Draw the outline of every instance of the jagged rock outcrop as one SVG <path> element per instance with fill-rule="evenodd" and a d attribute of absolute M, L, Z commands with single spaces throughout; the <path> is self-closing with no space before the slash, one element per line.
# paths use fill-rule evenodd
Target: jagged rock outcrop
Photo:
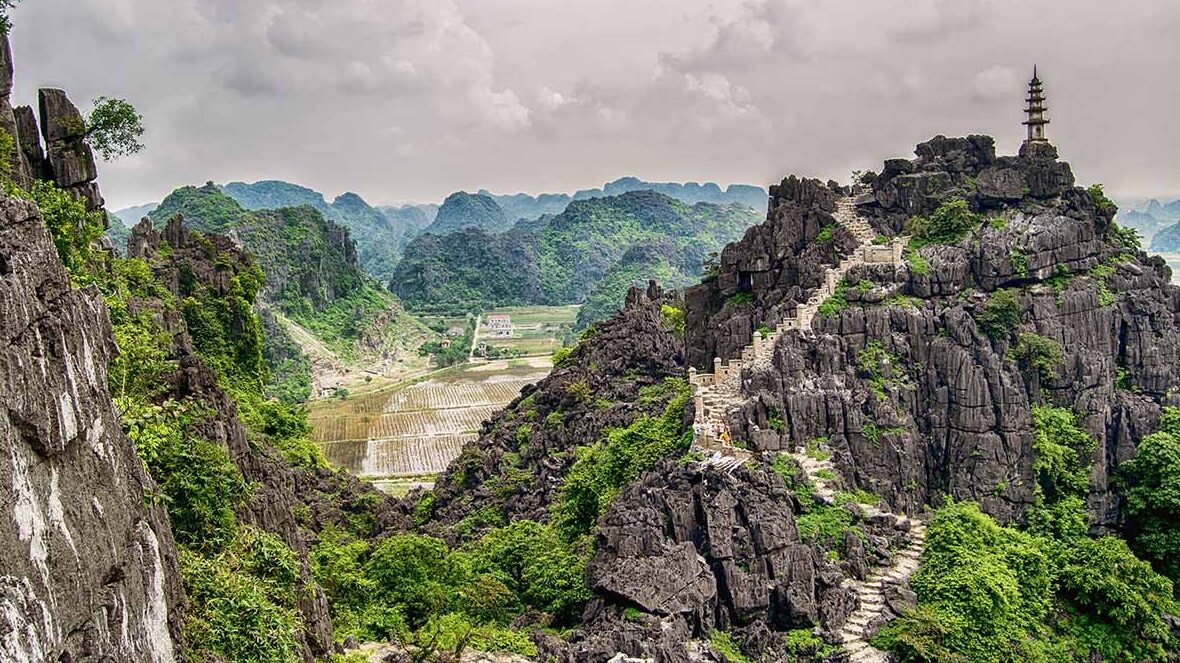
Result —
<path fill-rule="evenodd" d="M 81 113 L 68 98 L 64 91 L 52 88 L 39 90 L 40 121 L 45 144 L 46 164 L 47 170 L 54 182 L 61 188 L 75 194 L 87 202 L 89 209 L 100 209 L 104 203 L 96 183 L 97 169 L 93 153 L 86 141 L 86 123 Z"/>
<path fill-rule="evenodd" d="M 938 138 L 918 147 L 915 161 L 888 160 L 882 173 L 864 178 L 872 192 L 858 199 L 858 212 L 887 236 L 901 232 L 912 215 L 928 215 L 947 199 L 962 198 L 982 214 L 980 227 L 956 244 L 927 246 L 918 253 L 925 266 L 859 265 L 847 273 L 846 306 L 805 332 L 783 335 L 774 351 L 773 366 L 745 366 L 741 378 L 746 404 L 731 413 L 730 424 L 759 449 L 788 449 L 820 437 L 827 437 L 841 474 L 900 509 L 915 511 L 945 494 L 976 501 L 1000 520 L 1019 519 L 1034 497 L 1032 405 L 1043 402 L 1073 409 L 1096 439 L 1089 507 L 1098 528 L 1118 528 L 1121 518 L 1118 493 L 1113 484 L 1118 464 L 1134 455 L 1134 441 L 1155 428 L 1161 405 L 1177 403 L 1180 382 L 1180 296 L 1163 261 L 1128 248 L 1110 226 L 1115 211 L 1073 184 L 1073 176 L 1051 145 L 1027 145 L 1017 157 L 996 157 L 990 137 Z M 794 250 L 790 238 L 804 233 L 828 207 L 813 186 L 788 192 L 796 231 L 782 234 L 786 243 L 765 247 L 750 238 L 769 234 L 775 219 L 727 250 L 717 282 L 740 282 L 763 255 Z M 1017 303 L 1019 324 L 996 330 L 984 326 L 989 300 L 998 289 L 1007 289 Z M 1036 334 L 1061 347 L 1061 356 L 1047 372 L 1032 366 L 1019 335 Z M 713 348 L 728 348 L 733 342 L 732 327 L 750 327 L 737 311 L 694 333 L 713 337 Z M 689 320 L 702 320 L 722 305 L 717 290 L 689 299 Z"/>
<path fill-rule="evenodd" d="M 890 517 L 864 517 L 836 546 L 842 562 L 829 557 L 826 551 L 800 537 L 795 518 L 803 509 L 782 478 L 765 464 L 754 464 L 728 472 L 703 464 L 667 460 L 619 495 L 597 525 L 595 555 L 587 571 L 595 597 L 587 608 L 584 627 L 570 638 L 569 656 L 575 661 L 606 661 L 617 652 L 666 663 L 696 660 L 684 645 L 689 640 L 706 638 L 715 629 L 738 632 L 740 637 L 761 632 L 761 643 L 751 650 L 770 653 L 780 646 L 769 633 L 811 628 L 832 638 L 857 607 L 856 594 L 847 586 L 846 577 L 864 577 L 869 567 L 886 562 L 905 540 L 907 530 Z"/>
<path fill-rule="evenodd" d="M 802 180 L 792 176 L 770 189 L 770 208 L 766 222 L 748 229 L 742 239 L 725 247 L 713 274 L 707 274 L 702 284 L 687 290 L 686 331 L 687 360 L 690 366 L 711 370 L 713 358 L 735 358 L 761 325 L 773 327 L 776 322 L 810 296 L 809 292 L 822 284 L 825 270 L 839 261 L 839 256 L 855 246 L 855 239 L 835 221 L 836 201 L 843 193 L 834 182 L 824 184 L 816 180 Z"/>
<path fill-rule="evenodd" d="M 639 399 L 640 389 L 661 383 L 666 378 L 684 376 L 683 345 L 661 313 L 661 305 L 674 300 L 652 283 L 647 291 L 634 288 L 629 292 L 624 311 L 597 326 L 551 374 L 535 386 L 525 388 L 520 396 L 495 419 L 484 424 L 479 440 L 469 443 L 436 484 L 433 494 L 433 516 L 429 526 L 430 532 L 453 541 L 457 535 L 453 525 L 487 506 L 501 511 L 506 517 L 546 520 L 562 480 L 574 462 L 573 449 L 597 441 L 608 428 L 626 427 L 639 418 L 660 414 L 667 404 L 661 400 Z M 529 478 L 509 491 L 504 490 L 503 476 L 510 471 Z"/>
<path fill-rule="evenodd" d="M 8 162 L 6 169 L 15 185 L 26 189 L 30 182 L 29 164 L 25 157 L 18 120 L 10 101 L 13 84 L 14 69 L 10 44 L 7 35 L 0 35 L 0 129 L 12 139 L 12 150 L 9 154 L 0 156 Z"/>
<path fill-rule="evenodd" d="M 60 661 L 151 661 L 157 663 L 179 660 L 184 599 L 171 530 L 163 508 L 147 499 L 155 487 L 122 429 L 107 386 L 106 365 L 116 350 L 106 308 L 96 290 L 75 291 L 33 203 L 0 197 L 0 397 L 0 501 L 6 515 L 0 519 L 0 660 L 19 662 Z"/>

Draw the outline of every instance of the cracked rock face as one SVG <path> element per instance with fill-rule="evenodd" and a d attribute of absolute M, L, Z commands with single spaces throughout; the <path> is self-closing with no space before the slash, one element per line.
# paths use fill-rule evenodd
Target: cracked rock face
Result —
<path fill-rule="evenodd" d="M 74 290 L 34 205 L 25 201 L 0 197 L 0 508 L 0 659 L 7 661 L 147 661 L 162 663 L 178 660 L 183 606 L 175 549 L 165 511 L 146 500 L 154 488 L 131 444 L 124 436 L 107 387 L 106 364 L 115 350 L 106 309 L 97 292 Z"/>
<path fill-rule="evenodd" d="M 801 540 L 794 521 L 798 505 L 780 477 L 767 467 L 741 468 L 731 474 L 694 463 L 682 466 L 675 461 L 666 461 L 621 493 L 598 524 L 596 554 L 587 570 L 595 598 L 587 608 L 584 628 L 572 637 L 569 655 L 576 661 L 608 660 L 615 652 L 666 662 L 693 661 L 683 644 L 689 639 L 706 637 L 714 629 L 728 630 L 750 624 L 777 631 L 799 628 L 837 629 L 856 607 L 855 598 L 842 584 L 845 573 L 816 547 Z M 642 617 L 621 617 L 628 608 L 640 610 Z"/>
<path fill-rule="evenodd" d="M 916 160 L 887 160 L 881 174 L 865 176 L 873 192 L 858 201 L 858 213 L 886 235 L 902 232 L 909 217 L 934 211 L 942 202 L 961 197 L 987 221 L 957 244 L 927 246 L 920 251 L 929 268 L 920 272 L 907 265 L 859 265 L 848 273 L 847 307 L 814 323 L 811 334 L 784 334 L 774 349 L 773 365 L 747 367 L 742 373 L 743 407 L 730 412 L 730 427 L 761 450 L 791 449 L 818 438 L 827 438 L 838 473 L 900 509 L 914 512 L 946 495 L 975 501 L 1001 521 L 1019 520 L 1034 498 L 1032 407 L 1041 403 L 1072 409 L 1097 441 L 1088 503 L 1096 528 L 1110 531 L 1122 524 L 1120 497 L 1113 480 L 1119 464 L 1135 455 L 1135 440 L 1155 430 L 1161 407 L 1180 401 L 1180 295 L 1163 260 L 1123 247 L 1110 232 L 1114 209 L 1100 209 L 1049 145 L 1028 145 L 1015 157 L 996 157 L 990 137 L 938 138 L 918 146 Z M 999 289 L 1007 289 L 1020 305 L 1020 323 L 989 335 L 980 323 L 989 298 Z M 795 250 L 795 244 L 755 246 L 745 241 L 726 249 L 743 253 L 724 262 L 718 281 L 751 279 L 742 271 L 767 252 Z M 1042 373 L 1020 358 L 1020 334 L 1037 334 L 1061 347 L 1061 360 Z M 799 191 L 776 207 L 796 210 L 786 219 L 797 228 L 777 236 L 800 235 L 826 208 L 826 201 Z M 734 312 L 697 333 L 712 334 L 715 348 L 733 343 Z M 689 301 L 706 311 L 720 307 L 715 297 Z M 865 364 L 871 344 L 885 354 Z"/>

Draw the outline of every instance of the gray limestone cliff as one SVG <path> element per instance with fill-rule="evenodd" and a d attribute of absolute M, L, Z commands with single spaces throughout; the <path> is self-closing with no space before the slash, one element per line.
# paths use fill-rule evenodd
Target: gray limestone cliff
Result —
<path fill-rule="evenodd" d="M 1135 440 L 1155 430 L 1161 407 L 1180 400 L 1180 295 L 1164 262 L 1127 245 L 1113 225 L 1114 206 L 1075 185 L 1071 172 L 1050 144 L 1029 144 L 1015 157 L 997 157 L 990 137 L 938 138 L 918 146 L 916 160 L 889 160 L 880 175 L 868 174 L 856 208 L 884 237 L 902 233 L 912 216 L 929 214 L 945 201 L 963 199 L 985 219 L 960 242 L 922 247 L 907 264 L 861 264 L 846 275 L 845 304 L 806 332 L 782 335 L 768 364 L 745 366 L 741 376 L 743 405 L 729 414 L 732 427 L 757 450 L 791 449 L 816 438 L 827 438 L 838 471 L 855 485 L 879 494 L 897 509 L 917 510 L 945 495 L 976 501 L 1000 520 L 1019 519 L 1034 497 L 1032 409 L 1038 402 L 1073 409 L 1096 440 L 1089 503 L 1095 528 L 1117 531 L 1123 520 L 1116 481 L 1118 465 L 1135 454 Z M 689 344 L 724 356 L 748 342 L 751 325 L 778 314 L 799 283 L 808 284 L 807 270 L 796 266 L 799 239 L 824 223 L 835 192 L 828 184 L 791 178 L 774 189 L 770 219 L 724 252 L 720 275 L 689 293 Z M 1014 300 L 1019 320 L 1003 329 L 987 329 L 989 300 L 1001 289 Z M 1060 348 L 1060 358 L 1042 370 L 1026 355 L 1033 334 Z M 752 294 L 744 309 L 728 305 L 725 297 L 747 283 Z M 709 354 L 689 354 L 702 367 Z"/>
<path fill-rule="evenodd" d="M 0 506 L 0 659 L 19 663 L 41 661 L 146 661 L 164 663 L 178 660 L 184 597 L 179 584 L 176 551 L 165 511 L 149 499 L 155 487 L 122 429 L 107 386 L 106 365 L 116 350 L 105 306 L 97 291 L 74 289 L 34 204 L 2 197 L 0 209 Z"/>

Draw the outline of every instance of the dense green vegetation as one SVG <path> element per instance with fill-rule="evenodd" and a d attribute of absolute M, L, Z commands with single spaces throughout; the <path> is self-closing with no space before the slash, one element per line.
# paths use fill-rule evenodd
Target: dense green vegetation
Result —
<path fill-rule="evenodd" d="M 615 197 L 573 202 L 561 215 L 522 225 L 502 234 L 468 229 L 442 238 L 427 234 L 411 243 L 389 286 L 413 309 L 460 312 L 514 305 L 590 303 L 587 313 L 578 321 L 581 325 L 593 323 L 595 315 L 607 315 L 621 305 L 626 288 L 656 276 L 680 285 L 700 277 L 705 259 L 759 220 L 756 214 L 746 207 L 701 204 L 694 207 L 652 192 L 637 192 Z"/>
<path fill-rule="evenodd" d="M 299 581 L 295 553 L 276 537 L 240 523 L 235 514 L 253 492 L 224 446 L 204 431 L 215 413 L 213 404 L 192 395 L 178 400 L 167 393 L 168 376 L 178 368 L 173 333 L 163 327 L 164 312 L 181 314 L 199 356 L 216 372 L 219 384 L 234 398 L 251 447 L 276 449 L 295 465 L 322 466 L 322 458 L 307 437 L 309 429 L 304 412 L 265 396 L 268 374 L 262 358 L 261 325 L 251 306 L 264 278 L 256 266 L 239 264 L 224 295 L 196 279 L 182 277 L 195 271 L 173 253 L 157 257 L 153 264 L 137 259 L 114 259 L 107 263 L 90 242 L 102 232 L 102 214 L 87 212 L 80 201 L 46 183 L 38 183 L 33 192 L 60 254 L 75 283 L 97 286 L 104 295 L 120 352 L 107 369 L 110 389 L 121 412 L 124 429 L 157 485 L 157 492 L 144 498 L 161 502 L 167 510 L 180 549 L 182 578 L 189 599 L 184 630 L 192 660 L 220 657 L 230 661 L 291 661 L 296 652 L 295 635 L 301 627 L 296 606 L 306 587 Z M 154 268 L 177 269 L 182 276 L 180 293 L 169 292 L 155 276 Z M 202 242 L 195 258 L 231 267 L 230 257 L 218 255 L 210 242 Z M 132 303 L 152 302 L 155 309 Z"/>
<path fill-rule="evenodd" d="M 342 194 L 329 204 L 320 193 L 305 187 L 280 181 L 267 180 L 250 184 L 235 182 L 224 185 L 221 190 L 247 210 L 261 210 L 308 206 L 313 207 L 325 218 L 347 228 L 356 243 L 358 262 L 367 273 L 384 282 L 389 278 L 407 243 L 427 226 L 431 219 L 424 210 L 414 207 L 386 210 L 372 207 L 358 195 L 351 193 Z"/>
<path fill-rule="evenodd" d="M 507 651 L 534 657 L 537 651 L 525 633 L 512 630 L 511 621 L 528 609 L 543 614 L 542 622 L 557 626 L 575 625 L 589 594 L 584 579 L 584 568 L 590 551 L 585 541 L 569 545 L 552 526 L 529 521 L 518 521 L 492 530 L 477 541 L 452 551 L 440 539 L 414 534 L 398 534 L 374 543 L 354 533 L 337 530 L 325 531 L 312 551 L 313 573 L 330 598 L 338 638 L 351 635 L 363 640 L 397 639 L 433 651 L 453 652 L 468 646 L 487 651 Z"/>
<path fill-rule="evenodd" d="M 1089 660 L 1096 655 L 1107 661 L 1167 661 L 1172 634 L 1163 616 L 1174 611 L 1172 583 L 1135 556 L 1123 540 L 1109 536 L 1091 538 L 1083 499 L 1088 483 L 1090 455 L 1095 444 L 1068 409 L 1041 406 L 1034 408 L 1036 503 L 1029 513 L 1027 530 L 1000 526 L 971 503 L 950 501 L 936 513 L 927 535 L 927 546 L 920 569 L 910 581 L 919 598 L 919 609 L 885 627 L 876 644 L 893 650 L 902 661 L 977 661 L 981 662 Z"/>
<path fill-rule="evenodd" d="M 308 330 L 346 362 L 357 359 L 359 341 L 362 337 L 377 341 L 378 346 L 426 336 L 428 332 L 397 306 L 396 299 L 378 283 L 364 274 L 358 266 L 354 243 L 345 229 L 326 219 L 314 207 L 306 206 L 248 211 L 210 182 L 202 187 L 184 187 L 173 192 L 149 215 L 155 225 L 161 225 L 177 213 L 184 214 L 186 226 L 208 232 L 232 232 L 255 258 L 266 277 L 260 294 L 280 313 Z M 276 350 L 267 352 L 271 356 L 282 355 Z"/>
<path fill-rule="evenodd" d="M 1176 582 L 1180 582 L 1180 409 L 1166 408 L 1160 423 L 1160 430 L 1140 441 L 1136 457 L 1125 465 L 1128 486 L 1127 495 L 1127 510 L 1131 517 L 1130 538 L 1136 551 L 1154 564 L 1156 568 Z"/>
<path fill-rule="evenodd" d="M 676 245 L 671 242 L 652 242 L 638 245 L 628 250 L 616 264 L 610 267 L 587 296 L 579 312 L 576 328 L 581 329 L 596 321 L 607 319 L 620 309 L 629 288 L 633 286 L 646 286 L 649 280 L 655 280 L 666 288 L 681 288 L 696 282 L 699 278 L 692 265 L 680 264 Z"/>
<path fill-rule="evenodd" d="M 492 197 L 484 194 L 470 194 L 466 192 L 457 192 L 447 197 L 439 209 L 434 221 L 425 229 L 425 233 L 436 235 L 446 235 L 465 228 L 471 228 L 494 233 L 506 231 L 514 225 L 516 219 L 508 217 Z"/>
<path fill-rule="evenodd" d="M 600 441 L 577 450 L 575 463 L 567 474 L 557 500 L 552 507 L 554 521 L 567 538 L 574 539 L 589 532 L 599 517 L 623 488 L 664 458 L 687 451 L 691 443 L 691 431 L 686 431 L 683 422 L 685 409 L 691 396 L 687 382 L 670 378 L 663 384 L 640 397 L 668 399 L 664 412 L 658 416 L 640 418 L 627 427 L 608 430 Z"/>

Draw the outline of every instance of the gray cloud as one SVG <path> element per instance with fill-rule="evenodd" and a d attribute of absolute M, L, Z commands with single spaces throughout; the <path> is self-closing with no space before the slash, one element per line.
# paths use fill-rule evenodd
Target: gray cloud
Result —
<path fill-rule="evenodd" d="M 771 182 L 790 172 L 840 178 L 854 168 L 872 167 L 936 133 L 993 132 L 1004 149 L 1016 149 L 1024 84 L 1032 61 L 1040 62 L 1050 96 L 1052 137 L 1083 179 L 1105 181 L 1112 190 L 1138 194 L 1180 190 L 1180 136 L 1173 126 L 1180 94 L 1167 84 L 1180 54 L 1168 26 L 1180 26 L 1180 8 L 1168 0 L 1143 0 L 1114 9 L 1106 2 L 1068 0 L 750 0 L 725 4 L 704 0 L 496 0 L 113 0 L 36 0 L 14 12 L 18 100 L 32 101 L 37 85 L 63 86 L 82 104 L 103 93 L 132 99 L 149 119 L 146 153 L 102 168 L 104 191 L 114 206 L 157 199 L 178 185 L 214 179 L 286 178 L 334 193 L 352 189 L 374 201 L 437 199 L 459 188 L 511 191 L 572 190 L 628 173 L 658 179 Z"/>

